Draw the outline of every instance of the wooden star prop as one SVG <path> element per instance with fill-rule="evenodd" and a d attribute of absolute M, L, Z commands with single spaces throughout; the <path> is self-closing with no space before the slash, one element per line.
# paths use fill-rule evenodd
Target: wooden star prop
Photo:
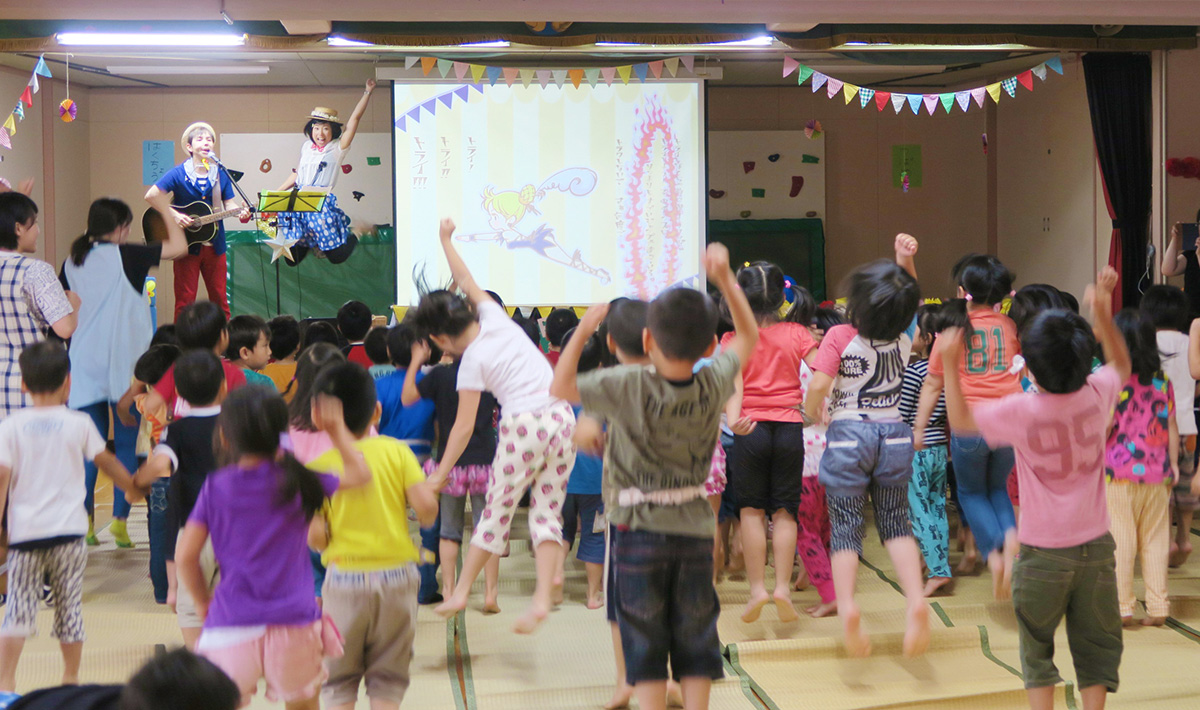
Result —
<path fill-rule="evenodd" d="M 291 251 L 291 247 L 295 246 L 299 239 L 289 239 L 278 233 L 270 239 L 264 240 L 264 244 L 270 245 L 273 251 L 271 261 L 271 263 L 275 263 L 281 256 L 286 257 L 290 261 L 294 261 Z"/>

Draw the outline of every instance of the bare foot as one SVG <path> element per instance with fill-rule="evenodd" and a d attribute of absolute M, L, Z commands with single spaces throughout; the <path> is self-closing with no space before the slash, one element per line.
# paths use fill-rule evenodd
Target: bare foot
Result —
<path fill-rule="evenodd" d="M 1133 616 L 1126 616 L 1122 617 L 1122 626 L 1126 628 L 1130 628 L 1137 627 L 1138 623 Z"/>
<path fill-rule="evenodd" d="M 804 591 L 808 589 L 810 585 L 809 575 L 805 569 L 801 568 L 800 574 L 798 576 L 793 588 L 797 591 Z"/>
<path fill-rule="evenodd" d="M 1173 544 L 1169 558 L 1169 567 L 1174 568 L 1180 567 L 1185 564 L 1192 551 L 1191 545 L 1182 546 L 1178 547 Z"/>
<path fill-rule="evenodd" d="M 684 707 L 682 691 L 679 683 L 673 680 L 668 680 L 666 696 L 666 703 L 668 707 Z"/>
<path fill-rule="evenodd" d="M 589 596 L 586 606 L 589 610 L 594 610 L 602 608 L 605 604 L 603 593 L 593 596 Z"/>
<path fill-rule="evenodd" d="M 820 604 L 806 608 L 805 612 L 814 618 L 822 618 L 828 616 L 832 616 L 838 614 L 838 606 L 836 601 Z"/>
<path fill-rule="evenodd" d="M 761 596 L 752 596 L 748 602 L 741 616 L 741 620 L 746 623 L 752 623 L 758 620 L 764 606 L 769 602 L 771 598 L 763 592 Z"/>
<path fill-rule="evenodd" d="M 482 611 L 485 615 L 492 615 L 500 613 L 501 610 L 496 599 L 485 600 Z"/>
<path fill-rule="evenodd" d="M 871 645 L 869 637 L 861 631 L 861 613 L 856 604 L 842 610 L 841 615 L 843 620 L 844 644 L 850 656 L 860 658 L 865 658 L 871 654 Z"/>
<path fill-rule="evenodd" d="M 908 622 L 903 642 L 903 651 L 905 656 L 910 658 L 918 656 L 924 653 L 928 647 L 930 635 L 929 624 L 929 607 L 923 600 L 918 604 L 911 607 L 908 613 Z"/>
<path fill-rule="evenodd" d="M 72 686 L 79 685 L 79 681 L 78 676 L 72 676 L 64 675 L 62 681 L 62 685 L 67 686 Z"/>
<path fill-rule="evenodd" d="M 978 567 L 979 559 L 978 552 L 973 548 L 965 552 L 959 563 L 954 571 L 960 575 L 972 575 L 976 573 Z"/>
<path fill-rule="evenodd" d="M 1148 617 L 1141 620 L 1141 625 L 1149 627 L 1161 627 L 1165 625 L 1166 621 L 1166 617 Z"/>
<path fill-rule="evenodd" d="M 605 710 L 617 710 L 621 708 L 628 708 L 633 697 L 634 691 L 633 687 L 626 683 L 622 683 L 614 689 L 614 693 L 611 699 L 603 706 Z"/>
<path fill-rule="evenodd" d="M 796 622 L 799 618 L 799 614 L 795 608 L 788 590 L 776 590 L 772 597 L 777 610 L 779 621 L 786 623 Z"/>
<path fill-rule="evenodd" d="M 548 615 L 549 609 L 539 607 L 537 604 L 531 604 L 524 614 L 521 615 L 514 624 L 513 631 L 518 634 L 528 635 L 533 633 Z"/>
<path fill-rule="evenodd" d="M 1005 576 L 1004 557 L 1002 553 L 998 552 L 991 552 L 988 557 L 988 565 L 992 575 L 994 598 L 999 601 L 1003 601 L 1011 598 L 1011 587 L 1006 587 L 1004 583 Z"/>
<path fill-rule="evenodd" d="M 467 599 L 461 599 L 453 595 L 448 597 L 440 604 L 434 608 L 434 612 L 440 616 L 447 619 L 453 616 L 457 613 L 466 609 L 467 603 Z"/>
<path fill-rule="evenodd" d="M 939 595 L 949 594 L 952 590 L 954 586 L 954 579 L 951 577 L 930 577 L 927 581 L 924 590 L 924 597 L 930 597 L 936 594 Z"/>

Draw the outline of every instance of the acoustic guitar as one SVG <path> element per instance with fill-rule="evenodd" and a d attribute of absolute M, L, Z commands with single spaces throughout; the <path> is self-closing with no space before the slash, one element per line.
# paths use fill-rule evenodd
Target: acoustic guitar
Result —
<path fill-rule="evenodd" d="M 197 201 L 184 206 L 171 206 L 176 210 L 192 217 L 194 221 L 190 226 L 183 228 L 188 245 L 208 243 L 217 236 L 219 222 L 227 218 L 240 214 L 243 208 L 238 207 L 214 213 L 212 205 L 203 201 Z M 155 208 L 148 208 L 142 218 L 143 232 L 147 243 L 165 243 L 168 237 L 167 226 L 161 214 Z"/>

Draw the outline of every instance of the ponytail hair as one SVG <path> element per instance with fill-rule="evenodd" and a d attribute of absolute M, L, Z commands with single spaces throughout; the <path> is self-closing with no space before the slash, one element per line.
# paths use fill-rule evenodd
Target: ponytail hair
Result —
<path fill-rule="evenodd" d="M 70 257 L 75 266 L 82 266 L 95 243 L 102 237 L 130 224 L 133 218 L 132 211 L 125 202 L 114 198 L 99 198 L 92 203 L 89 210 L 86 231 L 72 243 Z"/>
<path fill-rule="evenodd" d="M 779 322 L 791 322 L 809 326 L 815 314 L 816 302 L 807 290 L 792 282 L 777 265 L 766 261 L 755 261 L 747 264 L 738 270 L 737 281 L 748 301 L 752 311 L 761 326 Z M 727 304 L 721 303 L 721 310 L 724 320 L 732 320 Z"/>

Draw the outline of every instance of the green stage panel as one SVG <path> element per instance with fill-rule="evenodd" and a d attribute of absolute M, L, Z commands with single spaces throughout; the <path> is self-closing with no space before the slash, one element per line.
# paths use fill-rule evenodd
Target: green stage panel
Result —
<path fill-rule="evenodd" d="M 730 251 L 731 263 L 735 270 L 746 262 L 762 260 L 772 262 L 780 266 L 786 274 L 808 289 L 819 303 L 827 298 L 825 275 L 825 243 L 822 220 L 818 218 L 802 219 L 756 220 L 708 220 L 708 241 L 724 243 Z"/>

